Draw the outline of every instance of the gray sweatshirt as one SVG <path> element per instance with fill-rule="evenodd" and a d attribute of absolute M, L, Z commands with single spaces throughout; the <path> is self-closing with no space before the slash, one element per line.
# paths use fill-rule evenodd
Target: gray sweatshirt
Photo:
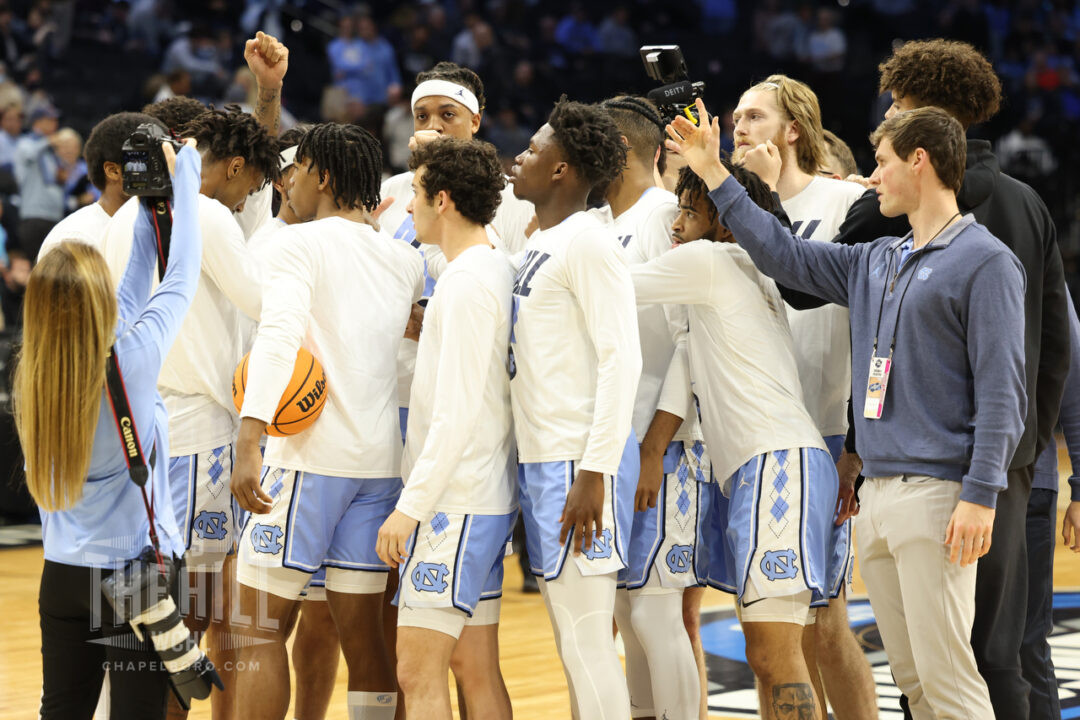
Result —
<path fill-rule="evenodd" d="M 1024 388 L 1024 272 L 1015 255 L 968 214 L 900 263 L 901 238 L 887 237 L 854 246 L 807 241 L 791 234 L 774 216 L 757 206 L 731 177 L 710 193 L 720 219 L 763 272 L 781 283 L 850 308 L 852 352 L 852 388 L 858 450 L 866 478 L 916 474 L 963 482 L 960 499 L 995 508 L 997 493 L 1006 487 L 1006 469 L 1022 433 L 1027 400 Z M 888 357 L 894 336 L 895 344 L 882 417 L 873 420 L 862 417 L 875 335 L 878 339 L 878 357 Z"/>

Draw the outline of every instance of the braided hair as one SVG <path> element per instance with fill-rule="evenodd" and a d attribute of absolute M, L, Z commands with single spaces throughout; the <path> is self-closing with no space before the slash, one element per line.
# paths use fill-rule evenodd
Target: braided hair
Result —
<path fill-rule="evenodd" d="M 555 140 L 563 152 L 565 161 L 573 167 L 586 183 L 590 190 L 595 189 L 602 192 L 611 182 L 620 176 L 626 164 L 627 150 L 618 127 L 607 112 L 599 106 L 570 101 L 563 95 L 549 116 L 548 123 L 554 132 Z"/>
<path fill-rule="evenodd" d="M 663 143 L 666 124 L 653 103 L 641 96 L 621 95 L 604 101 L 601 105 L 615 122 L 621 133 L 627 140 L 630 152 L 634 154 L 643 165 L 651 166 L 656 155 L 657 148 L 661 148 L 657 166 L 662 175 L 666 168 L 666 150 Z"/>
<path fill-rule="evenodd" d="M 368 131 L 357 126 L 334 123 L 324 123 L 313 126 L 302 138 L 297 148 L 296 162 L 311 160 L 312 167 L 321 175 L 326 172 L 336 207 L 344 209 L 362 209 L 373 212 L 381 202 L 380 193 L 382 167 L 382 148 L 378 141 Z"/>
<path fill-rule="evenodd" d="M 212 160 L 227 160 L 234 157 L 243 157 L 246 167 L 254 167 L 268 181 L 278 180 L 280 173 L 279 142 L 251 114 L 243 112 L 235 105 L 228 105 L 225 110 L 209 109 L 189 122 L 183 131 L 183 136 L 195 138 L 201 151 Z"/>
<path fill-rule="evenodd" d="M 182 96 L 177 96 L 143 106 L 142 112 L 153 117 L 161 122 L 172 132 L 178 135 L 182 135 L 191 121 L 208 110 L 207 106 L 193 98 Z"/>
<path fill-rule="evenodd" d="M 760 207 L 773 213 L 777 208 L 776 200 L 771 189 L 757 174 L 740 164 L 735 164 L 725 157 L 720 157 L 721 163 L 739 184 L 743 186 L 750 198 Z M 691 204 L 697 203 L 701 198 L 708 198 L 708 189 L 704 181 L 692 171 L 689 166 L 684 166 L 680 171 L 674 192 L 679 199 L 686 193 Z M 706 202 L 708 217 L 712 220 L 716 219 L 717 211 L 712 202 Z"/>

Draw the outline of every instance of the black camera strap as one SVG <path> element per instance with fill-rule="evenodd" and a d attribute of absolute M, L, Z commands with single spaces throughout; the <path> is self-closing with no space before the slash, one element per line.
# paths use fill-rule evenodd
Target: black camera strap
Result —
<path fill-rule="evenodd" d="M 147 494 L 146 485 L 150 472 L 144 456 L 114 346 L 108 353 L 106 364 L 106 388 L 131 479 L 140 489 L 149 522 L 149 535 L 159 567 L 165 568 L 155 526 L 152 498 L 152 485 L 150 498 Z M 150 468 L 154 465 L 156 457 L 156 447 L 151 450 L 149 461 Z"/>
<path fill-rule="evenodd" d="M 146 197 L 139 198 L 141 202 L 149 209 L 155 233 L 155 240 L 157 251 L 157 263 L 159 280 L 164 278 L 169 251 L 173 221 L 170 200 L 162 197 Z"/>

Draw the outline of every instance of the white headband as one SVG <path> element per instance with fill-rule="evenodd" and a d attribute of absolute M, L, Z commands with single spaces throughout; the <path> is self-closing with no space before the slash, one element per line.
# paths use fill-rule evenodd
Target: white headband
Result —
<path fill-rule="evenodd" d="M 283 171 L 295 162 L 295 157 L 298 145 L 292 146 L 280 152 L 280 159 L 279 168 Z"/>
<path fill-rule="evenodd" d="M 476 96 L 466 87 L 449 81 L 433 79 L 424 81 L 417 86 L 412 95 L 411 101 L 412 107 L 421 99 L 433 96 L 443 96 L 448 97 L 460 103 L 467 108 L 474 114 L 479 114 L 480 108 Z"/>

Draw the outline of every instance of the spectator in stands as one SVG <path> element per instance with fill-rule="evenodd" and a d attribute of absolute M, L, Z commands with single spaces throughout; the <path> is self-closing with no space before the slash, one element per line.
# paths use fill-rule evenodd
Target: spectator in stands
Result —
<path fill-rule="evenodd" d="M 817 21 L 816 28 L 807 36 L 807 59 L 815 72 L 825 75 L 834 75 L 843 70 L 847 51 L 847 40 L 843 30 L 836 26 L 836 14 L 830 8 L 820 8 L 817 12 Z"/>
<path fill-rule="evenodd" d="M 999 140 L 997 148 L 997 155 L 1002 170 L 1029 183 L 1042 180 L 1056 169 L 1057 163 L 1052 150 L 1047 142 L 1035 134 L 1035 118 L 1029 115 L 1020 121 L 1019 125 Z"/>
<path fill-rule="evenodd" d="M 87 165 L 81 156 L 83 144 L 81 136 L 73 128 L 65 127 L 57 132 L 53 142 L 54 151 L 58 162 L 57 179 L 62 184 L 64 192 L 64 213 L 68 214 L 80 208 L 95 202 L 99 196 L 89 179 Z"/>
<path fill-rule="evenodd" d="M 499 110 L 495 117 L 496 123 L 487 132 L 487 138 L 495 147 L 500 159 L 507 168 L 512 164 L 513 158 L 528 146 L 532 133 L 531 126 L 526 126 L 519 121 L 517 114 L 513 106 L 505 106 Z"/>
<path fill-rule="evenodd" d="M 161 70 L 167 74 L 177 70 L 183 70 L 189 73 L 196 94 L 218 97 L 228 76 L 219 49 L 209 28 L 202 24 L 196 24 L 186 36 L 177 37 L 167 49 Z"/>
<path fill-rule="evenodd" d="M 58 125 L 59 112 L 50 105 L 39 105 L 30 114 L 30 132 L 17 142 L 15 156 L 15 178 L 19 188 L 20 205 L 19 244 L 26 257 L 35 258 L 42 242 L 49 231 L 64 215 L 64 190 L 58 173 L 59 165 L 54 149 Z"/>
<path fill-rule="evenodd" d="M 172 97 L 181 96 L 187 96 L 191 94 L 192 90 L 191 74 L 186 69 L 178 68 L 170 72 L 164 77 L 164 81 L 159 88 L 153 98 L 152 102 L 158 102 Z"/>
<path fill-rule="evenodd" d="M 361 10 L 355 15 L 342 17 L 339 26 L 339 36 L 327 45 L 327 54 L 335 84 L 345 89 L 350 102 L 349 113 L 352 119 L 363 125 L 372 125 L 378 127 L 388 104 L 394 102 L 401 93 L 401 81 L 394 50 L 388 41 L 379 35 L 374 21 L 367 10 Z"/>
<path fill-rule="evenodd" d="M 14 166 L 16 144 L 22 132 L 23 120 L 23 110 L 21 105 L 9 105 L 0 112 L 0 171 L 13 172 Z"/>
<path fill-rule="evenodd" d="M 639 47 L 637 35 L 629 25 L 630 14 L 626 6 L 619 6 L 608 15 L 601 24 L 598 35 L 598 43 L 600 51 L 606 54 L 620 57 L 629 58 L 637 56 Z"/>
<path fill-rule="evenodd" d="M 569 52 L 576 55 L 587 55 L 597 50 L 599 46 L 599 37 L 596 29 L 590 20 L 584 6 L 581 2 L 576 2 L 571 6 L 571 10 L 557 25 L 555 31 L 555 40 Z"/>

